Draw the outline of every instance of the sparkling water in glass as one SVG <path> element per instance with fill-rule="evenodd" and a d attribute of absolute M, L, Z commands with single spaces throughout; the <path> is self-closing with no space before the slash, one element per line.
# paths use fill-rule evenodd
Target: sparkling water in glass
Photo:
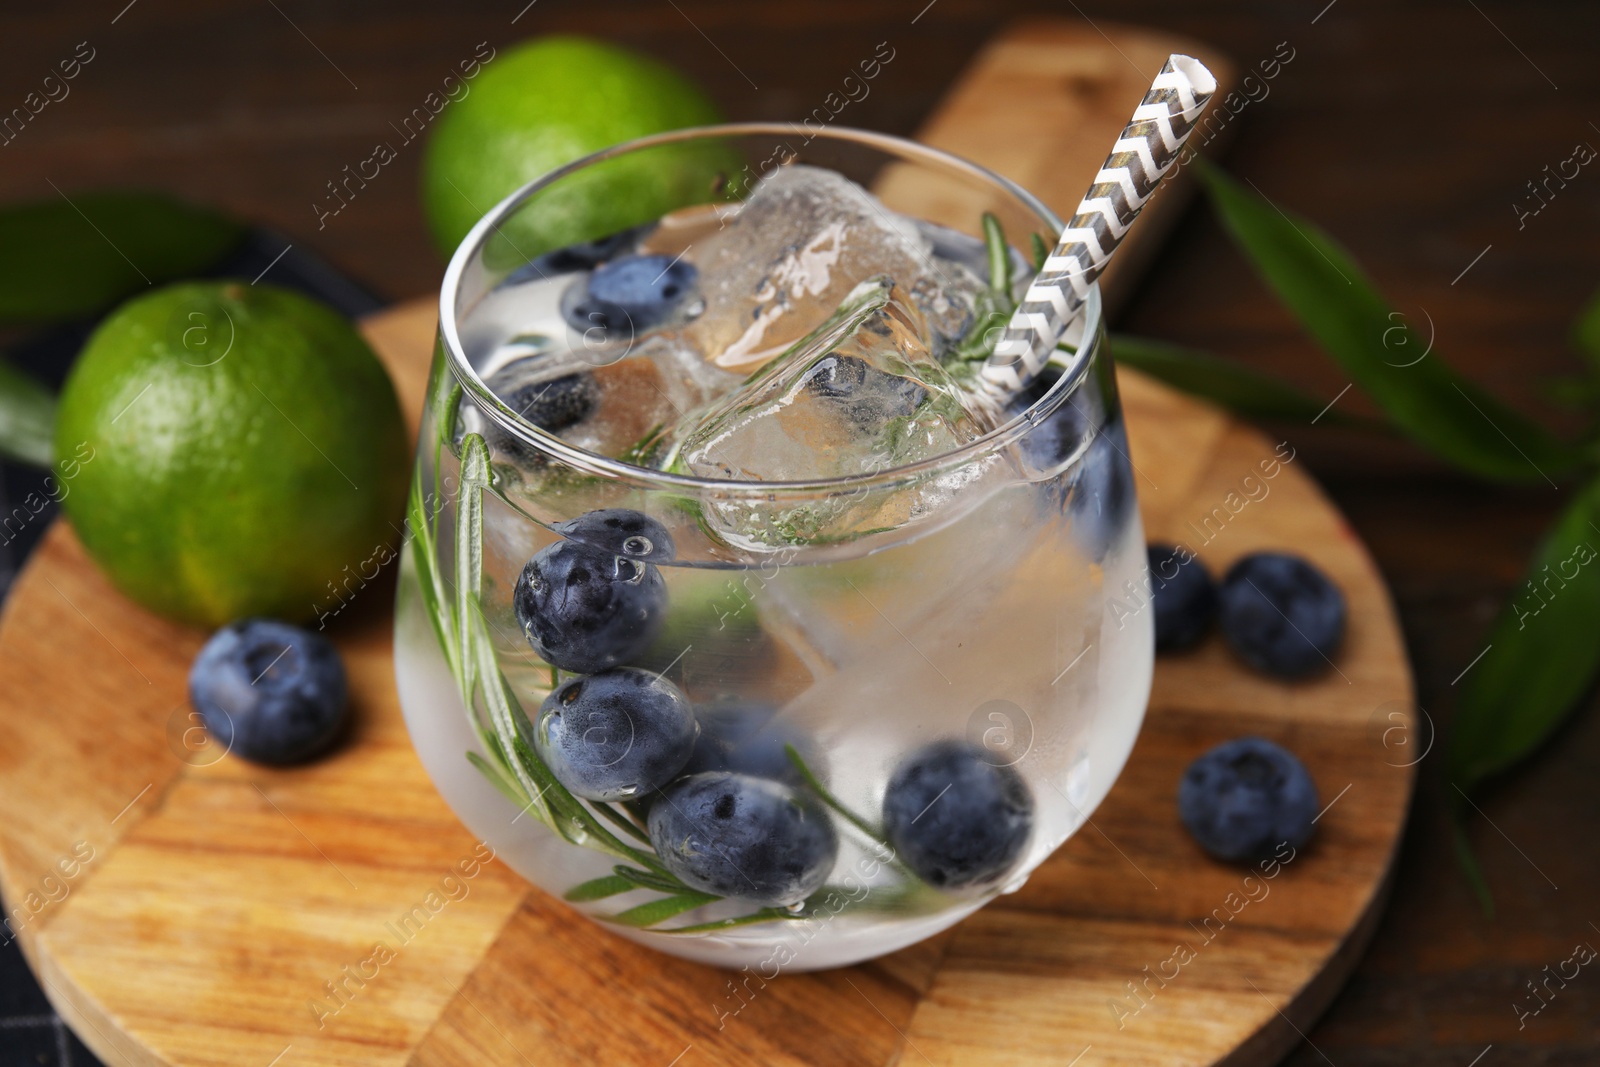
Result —
<path fill-rule="evenodd" d="M 975 372 L 1061 222 L 1013 183 L 936 150 L 877 134 L 746 125 L 672 133 L 617 147 L 544 177 L 497 206 L 468 236 L 445 275 L 438 345 L 422 425 L 398 601 L 395 661 L 404 713 L 417 751 L 448 804 L 517 872 L 618 933 L 670 953 L 729 967 L 816 969 L 872 958 L 933 935 L 1024 880 L 1093 813 L 1125 763 L 1145 711 L 1153 662 L 1150 612 L 1124 609 L 1148 583 L 1128 452 L 1096 292 L 1045 376 L 1015 398 L 985 392 Z"/>

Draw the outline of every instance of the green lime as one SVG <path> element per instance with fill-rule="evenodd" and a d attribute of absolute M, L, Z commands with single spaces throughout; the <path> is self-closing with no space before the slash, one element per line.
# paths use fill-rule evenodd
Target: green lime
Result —
<path fill-rule="evenodd" d="M 62 391 L 54 446 L 66 493 L 63 504 L 83 544 L 117 586 L 136 601 L 164 615 L 212 627 L 250 614 L 296 620 L 337 611 L 392 557 L 408 474 L 408 443 L 394 388 L 373 352 L 347 320 L 319 302 L 286 290 L 232 281 L 176 284 L 131 300 L 106 319 L 89 340 Z"/>
<path fill-rule="evenodd" d="M 653 133 L 720 122 L 718 110 L 696 86 L 674 70 L 650 58 L 612 44 L 575 36 L 552 36 L 525 41 L 486 62 L 464 96 L 441 113 L 426 149 L 422 171 L 423 203 L 438 246 L 449 256 L 478 219 L 514 190 L 560 166 L 604 148 Z M 656 218 L 676 208 L 715 199 L 728 178 L 733 156 L 715 144 L 665 146 L 608 162 L 560 183 L 522 209 L 503 234 L 521 260 L 581 241 L 592 240 Z"/>

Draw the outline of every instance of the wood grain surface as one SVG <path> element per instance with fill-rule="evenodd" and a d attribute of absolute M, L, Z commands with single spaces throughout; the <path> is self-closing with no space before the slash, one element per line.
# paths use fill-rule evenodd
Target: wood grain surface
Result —
<path fill-rule="evenodd" d="M 65 103 L 52 105 L 6 151 L 0 194 L 17 199 L 130 182 L 177 191 L 275 227 L 394 296 L 432 290 L 441 269 L 416 207 L 418 153 L 407 152 L 342 215 L 318 230 L 310 206 L 344 164 L 357 160 L 481 39 L 502 47 L 531 32 L 591 32 L 640 48 L 692 72 L 734 119 L 802 120 L 880 40 L 900 51 L 867 100 L 852 103 L 838 121 L 908 135 L 932 112 L 958 72 L 1005 21 L 1040 7 L 1034 0 L 924 0 L 753 6 L 725 0 L 543 0 L 534 8 L 491 0 L 402 0 L 380 7 L 175 1 L 126 5 L 104 8 L 38 6 L 10 13 L 0 49 L 0 89 L 15 103 L 85 37 L 100 51 Z M 1587 129 L 1600 78 L 1589 52 L 1600 29 L 1600 7 L 1553 2 L 1461 4 L 1456 0 L 1290 4 L 1148 2 L 1137 17 L 1221 45 L 1249 70 L 1288 42 L 1297 57 L 1237 116 L 1229 166 L 1285 207 L 1308 212 L 1352 250 L 1408 319 L 1436 324 L 1440 357 L 1549 422 L 1574 424 L 1539 391 L 1542 377 L 1580 370 L 1565 330 L 1595 285 L 1600 199 L 1581 181 L 1521 231 L 1510 208 L 1543 164 L 1564 157 Z M 1588 714 L 1486 800 L 1470 831 L 1500 905 L 1497 921 L 1486 921 L 1455 868 L 1438 798 L 1449 786 L 1426 790 L 1406 842 L 1393 906 L 1355 978 L 1291 1060 L 1302 1065 L 1465 1065 L 1493 1045 L 1482 1066 L 1586 1062 L 1600 1033 L 1600 985 L 1576 982 L 1524 1029 L 1510 1010 L 1526 979 L 1588 937 L 1600 852 L 1575 845 L 1572 829 L 1596 818 L 1600 717 Z M 1454 683 L 1482 650 L 1486 623 L 1563 494 L 1548 489 L 1498 489 L 1448 475 L 1410 446 L 1326 428 L 1285 430 L 1373 551 L 1399 602 L 1430 722 L 1447 730 Z M 1195 345 L 1290 379 L 1344 409 L 1366 404 L 1267 294 L 1203 209 L 1187 215 L 1122 316 L 1123 329 Z M 118 714 L 141 679 L 131 670 L 107 684 L 95 750 L 148 740 Z M 54 860 L 70 860 L 72 814 L 13 830 Z M 1480 71 L 1483 89 L 1472 108 L 1450 106 L 1457 72 Z M 1125 6 L 1086 0 L 1072 7 L 1095 21 L 1130 17 Z M 102 828 L 145 782 L 142 778 L 97 817 Z"/>
<path fill-rule="evenodd" d="M 381 610 L 335 632 L 351 676 L 355 731 L 334 756 L 304 769 L 269 770 L 215 754 L 195 732 L 182 687 L 201 634 L 155 622 L 108 587 L 64 524 L 56 525 L 12 592 L 0 634 L 0 892 L 20 902 L 47 884 L 66 886 L 19 930 L 52 999 L 98 1055 L 115 1064 L 414 1063 L 667 1064 L 691 1048 L 703 1064 L 1026 1064 L 1092 1046 L 1098 1063 L 1272 1063 L 1335 993 L 1377 920 L 1414 777 L 1382 730 L 1410 725 L 1403 716 L 1373 732 L 1372 709 L 1410 706 L 1411 684 L 1392 607 L 1368 555 L 1292 457 L 1269 479 L 1260 464 L 1291 455 L 1220 413 L 1127 372 L 1121 383 L 1150 535 L 1199 543 L 1197 527 L 1218 531 L 1200 553 L 1214 570 L 1255 548 L 1299 546 L 1339 583 L 1351 601 L 1350 635 L 1334 670 L 1314 682 L 1289 686 L 1244 671 L 1215 640 L 1159 664 L 1148 721 L 1126 771 L 1091 823 L 1015 892 L 933 941 L 853 969 L 751 981 L 736 1000 L 729 973 L 663 956 L 613 936 L 491 862 L 438 798 L 409 747 L 394 688 L 388 619 Z M 1330 805 L 1311 846 L 1266 873 L 1209 862 L 1179 827 L 1174 796 L 1183 767 L 1208 746 L 1245 732 L 1273 737 L 1302 754 Z M 431 349 L 433 310 L 425 301 L 375 318 L 367 330 L 407 397 L 418 398 Z M 91 853 L 70 880 L 56 866 L 83 843 Z M 1240 507 L 1246 477 L 1259 498 Z"/>

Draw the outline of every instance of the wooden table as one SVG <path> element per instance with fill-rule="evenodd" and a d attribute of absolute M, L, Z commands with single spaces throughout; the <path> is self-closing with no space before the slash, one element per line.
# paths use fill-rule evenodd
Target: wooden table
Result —
<path fill-rule="evenodd" d="M 397 299 L 434 289 L 441 269 L 416 209 L 417 152 L 408 149 L 321 231 L 312 208 L 327 181 L 355 162 L 482 40 L 501 48 L 525 33 L 589 30 L 647 50 L 696 74 L 733 118 L 801 119 L 885 40 L 896 58 L 839 121 L 897 133 L 912 131 L 966 59 L 1007 17 L 1037 8 L 1010 0 L 925 0 L 761 6 L 717 0 L 577 4 L 566 0 L 389 4 L 364 10 L 297 0 L 220 5 L 191 0 L 113 0 L 92 10 L 37 6 L 9 14 L 0 48 L 0 107 L 8 111 L 83 40 L 95 51 L 65 99 L 50 105 L 1 151 L 0 199 L 47 196 L 100 185 L 146 184 L 207 200 L 286 233 Z M 1274 200 L 1312 215 L 1351 249 L 1407 318 L 1436 335 L 1435 353 L 1539 417 L 1569 429 L 1573 418 L 1542 400 L 1540 377 L 1577 371 L 1566 326 L 1600 279 L 1600 178 L 1582 175 L 1519 231 L 1514 207 L 1526 184 L 1584 140 L 1600 147 L 1600 71 L 1592 61 L 1600 10 L 1592 5 L 1324 0 L 1267 5 L 1220 1 L 1203 6 L 1156 2 L 1138 9 L 1140 20 L 1209 39 L 1249 68 L 1288 47 L 1294 56 L 1240 113 L 1228 165 Z M 1583 716 L 1536 761 L 1488 795 L 1471 833 L 1499 902 L 1499 918 L 1485 920 L 1453 864 L 1443 818 L 1437 755 L 1429 757 L 1392 907 L 1355 978 L 1291 1063 L 1466 1065 L 1491 1045 L 1481 1066 L 1585 1061 L 1600 1038 L 1600 980 L 1585 972 L 1520 1029 L 1512 1005 L 1544 967 L 1566 959 L 1578 941 L 1599 945 L 1600 852 L 1591 843 L 1599 809 L 1600 717 Z M 1445 729 L 1456 678 L 1482 648 L 1484 628 L 1566 490 L 1489 488 L 1448 473 L 1411 448 L 1334 431 L 1294 429 L 1295 444 L 1372 548 L 1399 600 L 1425 709 Z M 1348 383 L 1272 302 L 1204 209 L 1193 210 L 1121 320 L 1122 329 L 1194 345 L 1284 376 L 1331 401 Z M 1089 18 L 1133 18 L 1122 6 L 1084 2 Z M 1468 90 L 1454 81 L 1470 70 L 1479 82 Z M 1353 389 L 1339 407 L 1364 410 Z"/>

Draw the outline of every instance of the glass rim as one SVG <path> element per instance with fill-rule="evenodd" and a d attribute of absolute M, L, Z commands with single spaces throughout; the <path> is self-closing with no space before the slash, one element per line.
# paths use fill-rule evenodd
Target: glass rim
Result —
<path fill-rule="evenodd" d="M 921 481 L 997 454 L 1054 411 L 1080 385 L 1096 352 L 1103 308 L 1098 283 L 1092 284 L 1085 304 L 1083 341 L 1061 366 L 1060 378 L 1034 404 L 990 431 L 954 449 L 907 464 L 843 477 L 768 481 L 700 477 L 644 467 L 577 447 L 526 420 L 497 397 L 466 357 L 460 337 L 455 304 L 469 266 L 491 234 L 533 196 L 571 174 L 614 157 L 680 141 L 747 136 L 794 136 L 792 123 L 746 122 L 684 128 L 635 139 L 594 152 L 536 178 L 514 191 L 483 216 L 464 237 L 447 266 L 440 291 L 439 332 L 449 371 L 478 407 L 513 438 L 547 456 L 584 473 L 652 488 L 729 496 L 817 495 L 867 491 Z M 979 179 L 1017 200 L 1049 226 L 1053 239 L 1066 225 L 1049 207 L 1017 183 L 960 156 L 897 136 L 849 127 L 833 127 L 808 138 L 859 144 L 912 162 L 929 163 Z"/>

